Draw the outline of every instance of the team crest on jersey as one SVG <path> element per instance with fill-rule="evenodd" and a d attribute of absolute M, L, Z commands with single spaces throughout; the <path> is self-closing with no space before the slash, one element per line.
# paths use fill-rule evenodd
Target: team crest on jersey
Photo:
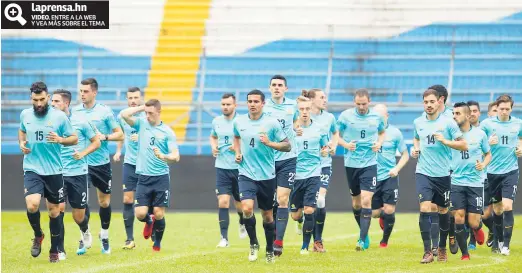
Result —
<path fill-rule="evenodd" d="M 161 133 L 157 133 L 159 134 L 156 134 L 156 138 L 159 140 L 161 140 L 165 138 L 165 135 Z"/>
<path fill-rule="evenodd" d="M 53 126 L 52 122 L 50 121 L 49 121 L 46 126 L 47 127 L 48 127 L 52 128 Z"/>

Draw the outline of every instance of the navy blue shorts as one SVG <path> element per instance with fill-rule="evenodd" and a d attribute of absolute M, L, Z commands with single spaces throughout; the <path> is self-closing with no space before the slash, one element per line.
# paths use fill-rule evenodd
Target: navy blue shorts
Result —
<path fill-rule="evenodd" d="M 450 203 L 450 198 L 451 180 L 450 176 L 440 177 L 431 177 L 418 173 L 415 174 L 416 185 L 416 189 L 419 199 L 419 204 L 425 201 L 429 201 L 441 207 L 445 208 L 449 207 Z"/>
<path fill-rule="evenodd" d="M 320 178 L 321 182 L 320 187 L 323 188 L 328 189 L 332 173 L 331 167 L 322 167 L 321 171 L 321 175 Z"/>
<path fill-rule="evenodd" d="M 216 168 L 216 195 L 224 195 L 222 194 L 232 195 L 235 201 L 240 201 L 239 194 L 239 188 L 238 184 L 239 174 L 238 169 L 224 169 Z"/>
<path fill-rule="evenodd" d="M 507 198 L 515 201 L 517 190 L 519 175 L 519 170 L 514 170 L 504 174 L 487 174 L 487 176 L 489 187 L 489 192 L 493 203 L 497 203 L 502 201 L 502 198 Z"/>
<path fill-rule="evenodd" d="M 464 209 L 468 213 L 482 214 L 484 204 L 483 193 L 483 187 L 473 187 L 465 186 L 451 185 L 451 192 L 450 196 L 451 202 L 451 210 L 460 210 Z"/>
<path fill-rule="evenodd" d="M 106 164 L 97 166 L 88 166 L 88 175 L 90 183 L 104 194 L 111 194 L 111 189 L 112 171 L 110 163 Z"/>
<path fill-rule="evenodd" d="M 493 202 L 493 201 L 489 185 L 488 179 L 485 179 L 484 184 L 484 206 L 488 206 L 494 203 Z"/>
<path fill-rule="evenodd" d="M 88 183 L 87 174 L 82 175 L 74 176 L 63 176 L 64 186 L 64 191 L 63 189 L 64 197 L 64 203 L 67 199 L 72 208 L 77 209 L 85 209 L 88 202 Z"/>
<path fill-rule="evenodd" d="M 356 196 L 360 195 L 362 189 L 363 190 L 371 192 L 375 192 L 376 190 L 377 183 L 376 179 L 377 175 L 377 166 L 375 165 L 362 168 L 357 168 L 345 167 L 348 183 L 350 190 L 351 196 Z"/>
<path fill-rule="evenodd" d="M 259 181 L 253 180 L 245 176 L 240 175 L 238 180 L 239 190 L 239 195 L 241 200 L 251 199 L 253 200 L 257 198 L 258 207 L 259 209 L 267 211 L 272 209 L 274 204 L 273 203 L 277 187 L 276 179 L 263 180 Z"/>
<path fill-rule="evenodd" d="M 125 192 L 136 191 L 137 184 L 138 182 L 139 176 L 136 172 L 136 165 L 132 165 L 124 162 L 123 167 L 123 191 Z"/>
<path fill-rule="evenodd" d="M 399 186 L 398 177 L 390 177 L 386 179 L 377 182 L 377 188 L 372 198 L 372 208 L 373 210 L 382 208 L 384 204 L 396 205 L 398 200 L 399 194 Z"/>
<path fill-rule="evenodd" d="M 26 171 L 24 174 L 24 197 L 33 194 L 39 194 L 49 202 L 53 204 L 61 204 L 64 200 L 64 194 L 63 190 L 64 182 L 62 174 L 52 175 L 38 175 L 37 173 L 30 171 Z"/>
<path fill-rule="evenodd" d="M 295 213 L 297 210 L 306 206 L 315 208 L 316 206 L 320 188 L 321 186 L 321 182 L 320 177 L 311 177 L 309 178 L 296 180 L 294 184 L 294 188 L 290 196 L 290 210 Z"/>
<path fill-rule="evenodd" d="M 297 158 L 291 158 L 284 160 L 275 162 L 275 166 L 277 186 L 292 189 L 295 178 Z"/>
<path fill-rule="evenodd" d="M 164 174 L 166 175 L 154 176 L 139 175 L 139 179 L 137 184 L 135 196 L 135 206 L 162 207 L 169 207 L 170 193 L 170 178 L 169 174 Z"/>

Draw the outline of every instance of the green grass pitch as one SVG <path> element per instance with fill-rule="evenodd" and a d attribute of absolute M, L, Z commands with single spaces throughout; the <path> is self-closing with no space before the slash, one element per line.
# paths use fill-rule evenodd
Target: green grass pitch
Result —
<path fill-rule="evenodd" d="M 370 232 L 371 248 L 364 252 L 355 252 L 355 246 L 358 235 L 358 229 L 351 213 L 328 213 L 324 233 L 324 241 L 327 252 L 323 254 L 311 253 L 307 256 L 300 256 L 301 237 L 296 234 L 294 221 L 290 220 L 285 237 L 284 254 L 273 264 L 266 264 L 264 251 L 265 241 L 259 213 L 257 213 L 258 237 L 262 245 L 258 262 L 248 262 L 248 239 L 240 240 L 238 236 L 237 214 L 231 214 L 231 223 L 229 231 L 230 247 L 225 249 L 216 249 L 219 238 L 219 231 L 217 213 L 169 213 L 166 217 L 167 226 L 160 253 L 153 253 L 150 241 L 145 241 L 141 235 L 143 224 L 135 220 L 135 238 L 137 247 L 130 251 L 120 249 L 126 239 L 121 213 L 113 213 L 110 231 L 111 255 L 102 255 L 97 235 L 100 229 L 100 222 L 97 213 L 93 212 L 90 227 L 94 236 L 93 247 L 83 256 L 77 256 L 75 252 L 80 236 L 80 232 L 70 213 L 65 214 L 65 245 L 68 259 L 56 264 L 48 263 L 48 252 L 50 244 L 48 225 L 48 217 L 42 212 L 42 226 L 46 235 L 43 245 L 42 254 L 34 259 L 30 255 L 32 232 L 24 212 L 2 212 L 2 272 L 143 272 L 147 273 L 162 272 L 369 272 L 522 272 L 522 225 L 518 229 L 516 223 L 522 223 L 522 216 L 516 216 L 510 256 L 493 255 L 485 245 L 472 252 L 470 261 L 460 261 L 460 254 L 450 255 L 447 263 L 434 263 L 423 265 L 419 263 L 422 256 L 422 244 L 419 231 L 417 214 L 399 214 L 387 249 L 380 249 L 378 245 L 382 235 L 377 221 L 373 220 Z"/>

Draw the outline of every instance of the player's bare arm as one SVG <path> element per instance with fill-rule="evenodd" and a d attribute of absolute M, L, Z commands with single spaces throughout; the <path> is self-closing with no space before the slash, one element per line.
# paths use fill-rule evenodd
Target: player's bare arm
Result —
<path fill-rule="evenodd" d="M 377 152 L 381 148 L 383 143 L 385 139 L 385 130 L 381 130 L 383 131 L 379 132 L 378 139 L 372 146 L 372 151 Z"/>
<path fill-rule="evenodd" d="M 466 151 L 468 148 L 467 142 L 461 137 L 458 138 L 453 141 L 445 139 L 443 135 L 439 133 L 435 133 L 434 136 L 436 140 L 440 142 L 444 145 L 456 150 L 462 151 Z"/>
<path fill-rule="evenodd" d="M 135 126 L 134 125 L 136 122 L 136 117 L 135 119 L 134 115 L 145 110 L 145 105 L 141 105 L 143 106 L 134 107 L 130 107 L 124 110 L 120 113 L 125 122 L 131 126 Z M 120 130 L 121 132 L 121 127 Z"/>
<path fill-rule="evenodd" d="M 121 159 L 121 152 L 123 147 L 124 141 L 119 141 L 118 140 L 117 145 L 116 151 L 113 157 L 113 160 L 117 162 L 119 162 Z"/>
<path fill-rule="evenodd" d="M 414 138 L 413 141 L 413 146 L 411 150 L 411 157 L 414 158 L 418 158 L 420 151 L 420 140 L 416 138 Z"/>
<path fill-rule="evenodd" d="M 159 148 L 155 147 L 154 150 L 155 156 L 159 159 L 164 161 L 169 164 L 179 162 L 180 158 L 179 151 L 178 149 L 172 149 L 172 152 L 168 154 L 162 154 L 159 150 Z"/>
<path fill-rule="evenodd" d="M 70 136 L 65 137 L 61 137 L 57 134 L 54 132 L 50 132 L 46 138 L 47 142 L 52 143 L 56 143 L 60 144 L 64 146 L 69 146 L 76 145 L 78 142 L 78 137 L 76 133 L 74 133 Z"/>
<path fill-rule="evenodd" d="M 98 137 L 97 138 L 96 136 L 92 138 L 91 137 L 89 146 L 87 146 L 87 148 L 82 151 L 75 151 L 75 153 L 73 155 L 74 159 L 79 160 L 90 154 L 95 151 L 101 146 L 101 142 Z"/>
<path fill-rule="evenodd" d="M 26 147 L 27 143 L 26 137 L 26 133 L 21 130 L 19 130 L 18 133 L 19 146 L 21 151 L 25 154 L 29 154 L 31 151 L 30 149 Z"/>
<path fill-rule="evenodd" d="M 212 154 L 215 157 L 217 157 L 219 153 L 218 144 L 218 137 L 216 136 L 210 136 L 210 142 Z"/>
<path fill-rule="evenodd" d="M 407 150 L 406 150 L 402 152 L 401 157 L 399 161 L 395 167 L 391 169 L 389 174 L 390 174 L 391 177 L 395 177 L 399 175 L 398 174 L 407 163 L 409 160 L 409 155 Z"/>
<path fill-rule="evenodd" d="M 292 147 L 287 138 L 286 138 L 280 142 L 274 142 L 270 141 L 266 135 L 267 134 L 262 134 L 260 137 L 261 142 L 265 145 L 278 151 L 285 152 L 290 152 Z"/>
<path fill-rule="evenodd" d="M 491 152 L 488 152 L 484 154 L 484 159 L 481 163 L 478 159 L 475 165 L 475 168 L 480 171 L 484 170 L 486 167 L 491 161 L 492 157 Z"/>

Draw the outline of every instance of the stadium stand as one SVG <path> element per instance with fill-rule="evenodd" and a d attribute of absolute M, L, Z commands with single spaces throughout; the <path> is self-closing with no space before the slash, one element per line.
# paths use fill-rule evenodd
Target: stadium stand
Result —
<path fill-rule="evenodd" d="M 412 121 L 422 112 L 421 93 L 427 87 L 434 84 L 448 85 L 451 102 L 472 99 L 479 101 L 483 108 L 499 94 L 510 93 L 518 104 L 522 100 L 522 5 L 514 1 L 477 1 L 474 8 L 459 6 L 447 1 L 434 6 L 427 1 L 398 1 L 394 4 L 361 4 L 357 1 L 329 1 L 322 3 L 311 1 L 234 1 L 230 0 L 166 1 L 162 5 L 133 0 L 142 3 L 129 15 L 115 14 L 116 25 L 111 20 L 111 32 L 93 42 L 82 36 L 64 38 L 62 34 L 50 32 L 43 37 L 4 31 L 2 40 L 2 153 L 18 152 L 17 145 L 12 143 L 16 138 L 20 110 L 29 105 L 28 88 L 33 81 L 44 80 L 50 88 L 77 90 L 79 79 L 95 76 L 100 84 L 99 100 L 112 106 L 116 113 L 125 107 L 125 91 L 128 86 L 145 87 L 145 98 L 159 97 L 170 106 L 165 108 L 165 121 L 173 127 L 182 143 L 182 154 L 211 154 L 207 143 L 212 118 L 220 113 L 219 100 L 223 92 L 233 92 L 242 103 L 248 91 L 255 88 L 267 91 L 269 77 L 277 73 L 288 78 L 289 97 L 294 97 L 304 88 L 324 88 L 329 96 L 329 108 L 336 116 L 343 110 L 351 106 L 353 90 L 363 87 L 371 89 L 373 102 L 386 102 L 390 107 L 391 122 L 400 127 L 408 140 L 412 138 Z M 136 23 L 124 17 L 138 13 L 138 8 L 158 14 L 155 22 Z M 516 108 L 513 115 L 522 117 L 522 109 Z M 111 1 L 111 5 L 125 5 L 121 1 Z"/>

